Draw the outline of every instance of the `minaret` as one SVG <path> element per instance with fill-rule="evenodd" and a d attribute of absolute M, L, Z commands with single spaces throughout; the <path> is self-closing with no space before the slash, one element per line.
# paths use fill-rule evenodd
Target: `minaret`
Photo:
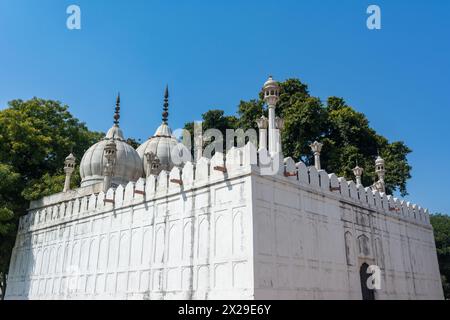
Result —
<path fill-rule="evenodd" d="M 275 112 L 276 104 L 279 99 L 279 86 L 277 82 L 273 80 L 272 76 L 269 76 L 268 80 L 265 83 L 263 87 L 264 100 L 268 106 L 268 112 L 269 116 L 268 121 L 268 127 L 269 133 L 268 138 L 269 150 L 269 154 L 272 155 L 277 151 L 277 145 L 276 125 Z"/>
<path fill-rule="evenodd" d="M 74 155 L 71 152 L 66 158 L 64 164 L 65 164 L 64 169 L 65 175 L 66 173 L 64 187 L 63 192 L 66 192 L 70 190 L 70 188 L 71 176 L 74 171 L 76 159 Z"/>
<path fill-rule="evenodd" d="M 114 165 L 116 160 L 117 154 L 117 147 L 113 137 L 105 146 L 103 155 L 106 159 L 106 163 L 103 169 L 104 180 L 103 185 L 103 191 L 106 193 L 109 188 L 110 188 L 114 172 Z M 119 92 L 116 100 L 116 104 L 114 116 L 114 120 L 113 122 L 115 127 L 119 127 L 120 111 L 120 94 Z"/>
<path fill-rule="evenodd" d="M 356 164 L 356 166 L 353 170 L 354 176 L 355 174 L 356 181 L 356 185 L 358 186 L 362 186 L 362 180 L 361 178 L 364 170 Z"/>
<path fill-rule="evenodd" d="M 323 144 L 316 141 L 313 141 L 315 142 L 311 144 L 310 147 L 313 153 L 314 153 L 315 167 L 317 170 L 321 170 L 320 155 Z"/>
<path fill-rule="evenodd" d="M 267 150 L 267 133 L 268 123 L 268 119 L 263 115 L 262 117 L 257 120 L 256 121 L 258 126 L 259 132 L 259 149 L 257 150 L 263 150 L 263 149 Z"/>
<path fill-rule="evenodd" d="M 375 184 L 376 188 L 379 192 L 381 192 L 385 193 L 385 180 L 384 182 L 385 174 L 385 161 L 378 155 L 376 160 L 375 163 L 375 171 L 378 176 L 378 180 L 379 179 Z"/>

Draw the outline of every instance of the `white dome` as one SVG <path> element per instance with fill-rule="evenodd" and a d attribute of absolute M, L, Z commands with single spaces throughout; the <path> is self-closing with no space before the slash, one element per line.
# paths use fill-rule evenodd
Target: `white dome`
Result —
<path fill-rule="evenodd" d="M 112 139 L 116 144 L 117 151 L 113 174 L 112 183 L 117 185 L 120 184 L 126 185 L 129 181 L 137 181 L 142 175 L 143 170 L 142 166 L 142 162 L 136 150 L 125 141 L 122 131 L 116 123 L 108 132 L 104 139 L 90 147 L 84 154 L 80 164 L 81 186 L 83 187 L 102 182 L 104 178 L 103 172 L 106 161 L 105 157 L 103 156 L 105 147 Z"/>
<path fill-rule="evenodd" d="M 175 166 L 181 166 L 185 160 L 190 159 L 190 151 L 172 135 L 172 131 L 168 125 L 168 117 L 169 95 L 168 88 L 166 85 L 164 96 L 164 100 L 162 118 L 162 124 L 157 129 L 154 135 L 137 148 L 137 152 L 141 160 L 141 164 L 145 173 L 145 177 L 151 174 L 159 174 L 159 172 L 163 170 L 170 171 Z M 150 164 L 148 161 L 146 154 L 151 154 L 157 159 L 152 159 Z"/>
<path fill-rule="evenodd" d="M 263 88 L 265 89 L 270 87 L 271 88 L 278 87 L 278 82 L 274 80 L 272 76 L 269 76 L 268 80 L 265 82 Z"/>
<path fill-rule="evenodd" d="M 164 170 L 170 171 L 175 164 L 172 160 L 171 153 L 174 148 L 179 148 L 177 139 L 173 136 L 170 128 L 165 122 L 159 126 L 154 135 L 141 145 L 137 148 L 137 152 L 141 160 L 146 176 L 150 174 L 145 154 L 152 153 L 157 156 L 160 162 L 160 166 L 159 171 Z"/>
<path fill-rule="evenodd" d="M 385 163 L 384 159 L 383 159 L 378 155 L 376 160 L 375 163 L 377 166 L 380 165 L 384 165 Z"/>

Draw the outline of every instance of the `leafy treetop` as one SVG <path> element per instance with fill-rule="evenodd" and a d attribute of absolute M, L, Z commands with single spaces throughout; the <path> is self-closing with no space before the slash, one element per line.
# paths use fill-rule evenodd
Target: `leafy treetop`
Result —
<path fill-rule="evenodd" d="M 354 179 L 352 170 L 357 164 L 364 168 L 363 184 L 367 186 L 373 184 L 376 180 L 374 161 L 378 153 L 386 160 L 386 189 L 388 193 L 399 191 L 403 196 L 407 194 L 407 181 L 410 177 L 411 168 L 406 157 L 411 151 L 402 141 L 391 142 L 371 128 L 365 115 L 357 111 L 346 103 L 344 99 L 339 97 L 329 97 L 325 104 L 318 98 L 310 95 L 307 85 L 303 83 L 298 79 L 289 79 L 280 83 L 280 97 L 275 113 L 285 119 L 285 125 L 282 135 L 283 151 L 285 155 L 302 160 L 308 165 L 312 165 L 314 160 L 309 145 L 316 140 L 324 144 L 321 155 L 322 167 L 329 172 L 333 172 L 348 179 Z M 256 120 L 263 115 L 267 116 L 267 110 L 264 106 L 262 91 L 255 100 L 241 101 L 238 106 L 237 116 L 225 116 L 223 110 L 211 110 L 203 114 L 203 130 L 214 128 L 219 129 L 225 136 L 225 130 L 241 128 L 245 130 L 252 128 L 257 130 Z M 193 134 L 193 122 L 185 124 L 185 128 Z"/>

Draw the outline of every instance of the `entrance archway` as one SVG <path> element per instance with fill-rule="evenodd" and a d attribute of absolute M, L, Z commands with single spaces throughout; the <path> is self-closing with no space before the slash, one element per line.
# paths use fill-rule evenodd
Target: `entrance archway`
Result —
<path fill-rule="evenodd" d="M 367 263 L 363 263 L 360 268 L 360 276 L 362 295 L 362 299 L 365 300 L 375 300 L 374 290 L 367 287 L 367 281 L 370 276 L 371 275 L 367 273 L 367 270 L 369 266 Z"/>

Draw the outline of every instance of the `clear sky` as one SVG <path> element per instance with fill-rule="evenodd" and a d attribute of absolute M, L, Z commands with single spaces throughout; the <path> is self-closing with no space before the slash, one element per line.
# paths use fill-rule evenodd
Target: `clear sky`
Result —
<path fill-rule="evenodd" d="M 278 80 L 296 76 L 309 85 L 311 93 L 324 99 L 333 95 L 344 97 L 349 104 L 367 115 L 372 127 L 391 140 L 403 140 L 414 151 L 408 158 L 413 167 L 412 178 L 408 183 L 409 199 L 433 211 L 450 212 L 450 96 L 450 0 L 420 1 L 343 0 L 275 1 L 204 1 L 44 0 L 0 0 L 0 108 L 6 107 L 7 101 L 18 98 L 28 99 L 34 96 L 58 100 L 70 106 L 70 111 L 94 130 L 105 131 L 111 126 L 116 93 L 120 90 L 122 98 L 122 112 L 121 125 L 126 136 L 146 140 L 160 123 L 164 86 L 170 84 L 170 123 L 173 129 L 182 127 L 185 121 L 200 120 L 202 113 L 212 108 L 221 108 L 230 114 L 234 113 L 240 100 L 254 98 L 270 73 Z M 366 10 L 369 4 L 379 5 L 382 13 L 382 30 L 368 30 L 366 26 Z M 66 9 L 71 3 L 81 7 L 81 30 L 68 30 L 66 26 Z"/>

